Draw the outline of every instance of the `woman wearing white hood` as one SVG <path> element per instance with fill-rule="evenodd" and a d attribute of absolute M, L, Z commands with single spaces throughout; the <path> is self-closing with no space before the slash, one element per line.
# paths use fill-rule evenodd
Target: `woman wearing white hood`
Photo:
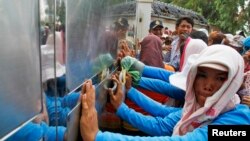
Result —
<path fill-rule="evenodd" d="M 153 140 L 204 140 L 208 140 L 208 125 L 214 124 L 221 125 L 250 125 L 250 110 L 246 105 L 238 104 L 235 99 L 235 94 L 241 86 L 243 79 L 243 75 L 244 65 L 242 57 L 233 49 L 227 46 L 221 45 L 214 45 L 203 50 L 192 65 L 187 77 L 186 86 L 185 104 L 183 109 L 164 106 L 149 102 L 146 98 L 143 102 L 147 103 L 147 107 L 142 107 L 146 110 L 153 111 L 157 111 L 157 113 L 165 113 L 165 116 L 161 115 L 161 116 L 154 115 L 154 117 L 141 115 L 127 107 L 122 101 L 123 93 L 121 87 L 121 83 L 116 78 L 112 78 L 118 83 L 118 91 L 114 94 L 110 92 L 110 101 L 116 109 L 116 114 L 136 127 L 145 132 L 151 135 L 157 135 L 157 137 L 151 137 L 130 136 L 107 132 L 103 132 L 98 129 L 97 113 L 95 107 L 95 90 L 90 79 L 83 84 L 84 92 L 82 96 L 82 113 L 80 125 L 81 129 L 81 134 L 84 140 L 103 140 L 121 140 L 119 141 L 134 140 L 138 141 Z M 141 95 L 134 93 L 132 87 L 127 93 L 127 97 L 137 97 L 141 98 Z"/>

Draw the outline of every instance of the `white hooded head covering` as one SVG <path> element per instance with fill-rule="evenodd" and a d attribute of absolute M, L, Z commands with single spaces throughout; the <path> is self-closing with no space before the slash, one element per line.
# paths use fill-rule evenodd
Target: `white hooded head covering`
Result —
<path fill-rule="evenodd" d="M 54 55 L 55 51 L 53 50 L 56 49 L 56 53 L 58 50 L 60 53 L 58 46 L 61 46 L 59 37 L 60 39 L 59 33 L 56 33 L 56 37 L 55 39 L 56 43 L 56 47 L 54 49 L 54 36 L 52 35 L 49 36 L 47 41 L 46 44 L 47 45 L 42 45 L 41 48 L 42 72 L 42 82 L 46 82 L 48 80 L 53 78 L 62 76 L 66 71 L 65 66 L 62 65 L 56 55 Z M 56 60 L 56 62 L 54 65 L 54 61 Z M 56 56 L 56 58 L 55 60 L 54 57 L 55 56 Z M 55 73 L 55 69 L 56 67 L 56 71 Z"/>
<path fill-rule="evenodd" d="M 171 84 L 177 87 L 183 89 L 181 90 L 186 90 L 186 83 L 187 73 L 188 73 L 192 63 L 196 60 L 197 54 L 198 54 L 207 47 L 207 44 L 203 41 L 199 39 L 191 39 L 188 43 L 186 47 L 185 48 L 184 54 L 183 65 L 184 66 L 181 72 L 177 72 L 169 77 L 169 80 Z"/>
<path fill-rule="evenodd" d="M 215 118 L 222 113 L 227 111 L 233 109 L 237 103 L 236 104 L 236 99 L 235 95 L 238 90 L 243 82 L 244 66 L 244 62 L 242 57 L 237 51 L 232 48 L 228 46 L 222 45 L 212 45 L 202 51 L 193 63 L 188 74 L 186 84 L 187 86 L 185 98 L 185 103 L 183 109 L 182 117 L 175 127 L 174 132 L 175 135 L 183 135 L 193 130 L 198 127 L 209 124 Z M 198 105 L 195 96 L 193 88 L 194 81 L 197 73 L 197 68 L 203 64 L 219 64 L 227 68 L 228 72 L 228 79 L 224 83 L 221 88 L 210 97 L 206 99 L 204 106 L 197 109 Z"/>

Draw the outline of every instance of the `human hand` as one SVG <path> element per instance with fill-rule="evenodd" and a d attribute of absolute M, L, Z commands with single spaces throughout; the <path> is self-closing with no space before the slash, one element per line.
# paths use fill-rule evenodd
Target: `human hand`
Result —
<path fill-rule="evenodd" d="M 82 89 L 81 95 L 82 109 L 81 113 L 82 112 L 80 120 L 80 130 L 83 140 L 88 141 L 94 141 L 97 133 L 99 130 L 98 125 L 97 112 L 95 108 L 95 88 L 92 84 L 92 80 L 88 80 L 83 84 Z"/>
<path fill-rule="evenodd" d="M 247 104 L 246 105 L 250 106 L 250 95 L 245 95 L 243 96 L 242 97 L 241 103 L 243 104 Z"/>
<path fill-rule="evenodd" d="M 114 74 L 111 79 L 116 83 L 117 83 L 117 88 L 115 92 L 115 93 L 114 95 L 114 91 L 110 89 L 108 90 L 110 97 L 110 101 L 114 108 L 117 109 L 121 104 L 123 100 L 124 96 L 122 89 L 122 84 L 117 78 Z"/>
<path fill-rule="evenodd" d="M 132 76 L 128 73 L 126 73 L 126 84 L 125 82 L 126 93 L 132 86 L 132 81 L 133 83 L 132 79 Z"/>
<path fill-rule="evenodd" d="M 170 45 L 165 45 L 163 48 L 163 50 L 167 50 L 165 51 L 170 52 L 172 48 L 172 46 Z"/>
<path fill-rule="evenodd" d="M 136 51 L 133 49 L 131 49 L 130 52 L 130 56 L 135 57 L 136 57 Z"/>
<path fill-rule="evenodd" d="M 131 49 L 129 47 L 126 40 L 123 40 L 119 41 L 119 47 L 120 51 L 118 53 L 118 57 L 122 58 L 121 59 L 126 56 L 132 56 L 133 58 L 134 54 L 134 51 Z"/>
<path fill-rule="evenodd" d="M 44 100 L 42 104 L 43 108 L 42 106 L 42 112 L 38 114 L 34 120 L 32 121 L 35 123 L 41 123 L 43 121 L 47 123 L 48 124 L 49 123 L 49 119 L 46 106 Z M 40 100 L 37 102 L 37 107 L 39 111 L 41 109 L 41 105 Z"/>
<path fill-rule="evenodd" d="M 116 62 L 115 64 L 118 66 L 120 66 L 121 59 L 127 56 L 133 56 L 131 57 L 135 56 L 135 52 L 132 50 L 130 50 L 127 44 L 126 40 L 123 40 L 119 41 L 118 49 L 119 48 L 118 50 Z"/>
<path fill-rule="evenodd" d="M 180 40 L 186 40 L 189 36 L 189 34 L 187 33 L 181 33 L 179 37 L 180 37 Z"/>

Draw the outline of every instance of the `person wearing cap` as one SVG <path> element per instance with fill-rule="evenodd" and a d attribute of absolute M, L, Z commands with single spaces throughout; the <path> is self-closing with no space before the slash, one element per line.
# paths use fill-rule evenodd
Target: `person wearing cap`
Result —
<path fill-rule="evenodd" d="M 128 20 L 126 18 L 120 17 L 122 18 L 118 18 L 114 23 L 114 30 L 116 33 L 118 37 L 118 39 L 126 39 L 126 35 L 129 27 Z"/>
<path fill-rule="evenodd" d="M 127 33 L 129 28 L 129 24 L 127 19 L 122 17 L 118 19 L 114 22 L 114 30 L 118 38 L 119 42 L 119 44 L 125 40 L 127 45 L 130 49 L 134 49 L 134 44 L 132 40 L 127 37 Z"/>
<path fill-rule="evenodd" d="M 124 45 L 123 44 L 123 40 L 127 41 L 125 42 L 127 46 L 132 49 L 133 47 L 133 43 L 130 41 L 126 39 L 127 32 L 129 28 L 129 24 L 127 19 L 122 17 L 120 18 L 118 18 L 112 25 L 112 30 L 108 31 L 107 30 L 101 34 L 100 40 L 98 42 L 98 46 L 100 46 L 100 52 L 106 53 L 110 53 L 115 52 L 121 48 L 119 47 Z M 117 46 L 118 43 L 118 48 Z M 122 45 L 121 44 L 122 42 Z"/>
<path fill-rule="evenodd" d="M 245 105 L 240 104 L 235 94 L 241 85 L 243 78 L 244 63 L 240 54 L 233 49 L 223 45 L 214 45 L 205 49 L 197 56 L 188 73 L 186 87 L 185 104 L 183 108 L 177 108 L 165 106 L 153 101 L 138 93 L 132 88 L 128 90 L 126 96 L 131 99 L 135 100 L 138 104 L 154 116 L 145 116 L 137 113 L 129 108 L 122 102 L 123 94 L 121 84 L 115 77 L 111 77 L 119 85 L 116 93 L 109 92 L 112 105 L 116 108 L 116 114 L 134 126 L 147 133 L 152 136 L 143 136 L 145 137 L 124 135 L 110 132 L 103 132 L 98 129 L 98 120 L 95 105 L 95 88 L 92 84 L 92 80 L 87 80 L 82 86 L 86 88 L 86 92 L 81 96 L 82 104 L 82 114 L 80 120 L 80 127 L 81 135 L 84 140 L 93 140 L 97 141 L 102 140 L 119 140 L 123 141 L 130 140 L 191 140 L 208 140 L 208 125 L 214 124 L 219 125 L 250 125 L 250 109 Z"/>
<path fill-rule="evenodd" d="M 245 38 L 243 36 L 239 35 L 225 34 L 227 38 L 228 42 L 229 41 L 228 45 L 233 48 L 241 54 L 243 53 L 243 41 Z"/>
<path fill-rule="evenodd" d="M 162 37 L 163 33 L 163 28 L 164 28 L 163 24 L 161 20 L 155 20 L 150 23 L 149 33 L 153 34 L 159 37 L 160 39 Z"/>
<path fill-rule="evenodd" d="M 129 24 L 128 19 L 123 17 L 119 17 L 119 18 L 115 20 L 112 26 L 113 26 L 111 31 L 106 31 L 102 36 L 101 34 L 101 38 L 98 43 L 98 45 L 102 48 L 100 48 L 103 55 L 100 56 L 95 59 L 94 60 L 94 61 L 96 65 L 93 69 L 94 72 L 98 72 L 103 69 L 107 67 L 106 65 L 109 64 L 111 65 L 114 60 L 113 61 L 114 54 L 111 54 L 117 52 L 117 56 L 120 57 L 120 56 L 119 52 L 125 48 L 127 48 L 131 51 L 130 55 L 134 56 L 135 55 L 133 43 L 127 39 L 127 32 L 129 28 Z M 121 128 L 121 119 L 117 116 L 115 114 L 114 109 L 110 103 L 106 103 L 105 107 L 104 105 L 104 110 L 100 116 L 100 127 L 105 129 L 118 130 Z"/>
<path fill-rule="evenodd" d="M 150 31 L 149 29 L 150 34 L 143 39 L 140 43 L 141 47 L 140 55 L 139 56 L 139 60 L 146 64 L 146 65 L 158 67 L 163 68 L 165 67 L 163 60 L 162 48 L 163 42 L 161 39 L 163 31 L 163 26 L 162 21 L 158 20 L 155 20 L 150 23 Z"/>
<path fill-rule="evenodd" d="M 118 41 L 118 49 L 120 49 L 124 47 L 124 46 L 128 46 L 132 51 L 132 53 L 135 57 L 135 52 L 134 45 L 133 41 L 127 37 L 128 27 L 129 29 L 129 24 L 127 19 L 123 17 L 119 18 L 114 22 L 114 30 L 116 37 L 117 35 Z"/>
<path fill-rule="evenodd" d="M 159 59 L 165 61 L 163 60 L 165 57 L 165 53 L 163 52 L 164 48 L 163 46 L 165 41 L 165 37 L 163 37 L 164 29 L 162 28 L 164 28 L 163 24 L 161 20 L 153 20 L 150 24 L 149 31 L 149 35 L 153 35 L 151 34 L 155 35 L 161 39 L 161 47 L 160 51 L 161 49 L 160 53 L 163 54 L 159 56 Z M 164 64 L 162 66 L 162 67 L 173 71 L 172 67 L 168 68 L 169 67 Z"/>

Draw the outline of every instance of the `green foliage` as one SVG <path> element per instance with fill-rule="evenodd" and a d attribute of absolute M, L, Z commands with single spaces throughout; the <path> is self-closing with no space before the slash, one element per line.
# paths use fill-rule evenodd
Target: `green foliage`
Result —
<path fill-rule="evenodd" d="M 250 4 L 249 2 L 247 6 L 243 6 L 245 5 L 245 0 L 187 0 L 160 0 L 163 2 L 170 3 L 170 2 L 175 5 L 189 9 L 190 9 L 204 16 L 208 21 L 210 25 L 219 27 L 223 32 L 228 33 L 234 33 L 238 30 L 244 30 L 244 26 L 248 23 L 248 24 L 245 29 L 250 30 Z M 241 11 L 238 10 L 241 9 Z"/>
<path fill-rule="evenodd" d="M 65 3 L 63 0 L 60 6 L 58 3 L 56 6 L 56 15 L 60 18 L 58 19 L 64 26 L 65 24 L 65 13 L 66 15 L 65 7 Z"/>
<path fill-rule="evenodd" d="M 107 0 L 109 4 L 110 3 L 112 5 L 113 5 L 126 2 L 133 1 L 135 0 Z"/>

